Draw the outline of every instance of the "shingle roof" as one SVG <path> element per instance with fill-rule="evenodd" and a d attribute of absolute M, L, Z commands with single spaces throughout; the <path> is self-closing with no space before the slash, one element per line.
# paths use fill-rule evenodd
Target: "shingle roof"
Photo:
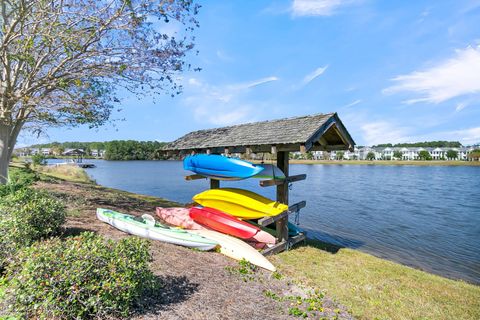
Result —
<path fill-rule="evenodd" d="M 311 149 L 317 145 L 320 138 L 324 136 L 323 145 L 334 146 L 338 149 L 344 149 L 353 148 L 355 143 L 343 125 L 336 113 L 330 113 L 328 114 L 320 114 L 251 123 L 225 127 L 195 131 L 187 134 L 180 138 L 166 145 L 163 150 L 168 151 L 191 150 L 223 148 L 228 147 L 240 149 L 248 147 L 252 148 L 270 146 L 284 146 L 286 151 L 298 151 L 298 145 L 305 145 L 307 150 Z M 293 150 L 288 150 L 287 144 Z"/>

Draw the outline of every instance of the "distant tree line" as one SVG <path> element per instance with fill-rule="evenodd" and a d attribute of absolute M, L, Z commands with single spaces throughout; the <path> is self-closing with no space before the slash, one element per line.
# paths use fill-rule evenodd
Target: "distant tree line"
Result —
<path fill-rule="evenodd" d="M 107 160 L 158 160 L 163 158 L 159 151 L 165 144 L 164 142 L 152 141 L 119 140 L 118 140 L 103 142 L 62 142 L 64 143 L 55 142 L 44 144 L 40 144 L 32 145 L 31 148 L 50 148 L 58 150 L 62 152 L 67 149 L 83 149 L 87 155 L 91 155 L 91 150 L 105 150 L 104 158 Z"/>
<path fill-rule="evenodd" d="M 457 141 L 429 141 L 431 142 L 424 141 L 426 142 L 405 143 L 401 143 L 393 144 L 389 143 L 385 144 L 379 144 L 372 147 L 432 147 L 457 148 L 462 147 L 461 143 Z"/>
<path fill-rule="evenodd" d="M 420 148 L 430 147 L 437 148 L 458 148 L 463 147 L 461 143 L 457 141 L 424 141 L 424 142 L 402 143 L 395 143 L 397 144 L 388 143 L 376 144 L 378 145 L 372 147 L 377 147 L 384 148 L 391 147 Z"/>

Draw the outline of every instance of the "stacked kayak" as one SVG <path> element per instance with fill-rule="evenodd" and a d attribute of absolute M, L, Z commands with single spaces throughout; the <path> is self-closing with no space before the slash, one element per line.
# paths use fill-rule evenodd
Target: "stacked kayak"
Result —
<path fill-rule="evenodd" d="M 122 231 L 131 234 L 150 239 L 157 240 L 169 243 L 198 249 L 199 250 L 210 250 L 214 248 L 218 245 L 217 241 L 202 236 L 182 229 L 168 227 L 157 222 L 155 220 L 152 216 L 146 215 L 139 217 L 122 213 L 107 209 L 97 208 L 97 218 L 102 221 L 109 224 Z"/>
<path fill-rule="evenodd" d="M 241 219 L 259 219 L 268 216 L 274 216 L 288 210 L 288 206 L 284 204 L 277 202 L 247 190 L 232 188 L 219 188 L 215 189 L 207 190 L 194 196 L 193 200 L 197 203 L 205 207 L 215 208 L 216 209 L 227 213 Z"/>
<path fill-rule="evenodd" d="M 183 162 L 184 169 L 208 177 L 218 180 L 239 180 L 248 178 L 260 173 L 265 169 L 261 166 L 252 164 L 252 163 L 238 159 L 225 157 L 218 155 L 210 155 L 200 154 L 186 157 Z"/>
<path fill-rule="evenodd" d="M 255 226 L 249 223 L 243 221 L 219 210 L 207 207 L 194 207 L 190 209 L 190 217 L 197 222 L 214 230 L 243 239 L 254 239 L 260 243 L 275 244 L 275 237 Z"/>

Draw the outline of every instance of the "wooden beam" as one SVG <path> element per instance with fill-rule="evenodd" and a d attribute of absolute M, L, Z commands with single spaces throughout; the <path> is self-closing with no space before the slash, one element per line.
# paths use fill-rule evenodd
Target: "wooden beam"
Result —
<path fill-rule="evenodd" d="M 300 152 L 303 154 L 307 153 L 306 152 L 306 146 L 303 144 L 301 144 L 300 147 Z"/>
<path fill-rule="evenodd" d="M 261 219 L 256 222 L 261 226 L 267 226 L 274 222 L 278 221 L 278 220 L 288 216 L 290 214 L 298 211 L 306 206 L 306 201 L 301 201 L 291 206 L 289 206 L 288 210 L 285 211 L 277 215 L 269 217 L 265 217 Z"/>
<path fill-rule="evenodd" d="M 202 175 L 196 174 L 191 175 L 185 176 L 185 180 L 189 181 L 193 180 L 206 179 L 206 177 Z"/>
<path fill-rule="evenodd" d="M 288 241 L 284 241 L 275 245 L 275 246 L 266 249 L 261 252 L 265 256 L 278 253 L 287 249 L 287 250 L 294 246 L 296 244 L 302 241 L 306 241 L 306 235 L 302 233 L 288 239 Z"/>
<path fill-rule="evenodd" d="M 299 210 L 305 207 L 306 205 L 306 201 L 301 201 L 289 207 L 289 213 L 297 212 Z"/>
<path fill-rule="evenodd" d="M 258 225 L 263 226 L 267 226 L 283 218 L 288 217 L 289 213 L 289 211 L 287 210 L 279 214 L 274 216 L 265 217 L 257 221 Z"/>
<path fill-rule="evenodd" d="M 288 237 L 288 213 L 287 216 L 281 218 L 276 221 L 276 228 L 278 240 L 279 244 L 284 241 L 287 241 Z M 289 170 L 289 152 L 282 151 L 277 153 L 277 166 L 288 178 Z M 277 201 L 284 204 L 288 205 L 289 198 L 288 195 L 288 184 L 281 184 L 277 185 L 276 196 Z"/>
<path fill-rule="evenodd" d="M 306 179 L 306 174 L 298 174 L 300 175 L 296 175 L 288 177 L 284 179 L 278 179 L 262 180 L 259 182 L 260 186 L 264 187 L 278 185 L 293 182 L 304 180 Z"/>
<path fill-rule="evenodd" d="M 220 188 L 220 182 L 219 180 L 211 179 L 210 180 L 210 189 L 216 189 Z"/>
<path fill-rule="evenodd" d="M 287 247 L 287 242 L 285 241 L 281 241 L 283 242 L 278 243 L 275 245 L 262 251 L 262 254 L 265 256 L 278 253 L 284 251 Z"/>
<path fill-rule="evenodd" d="M 274 145 L 272 145 L 271 148 L 271 153 L 272 155 L 277 154 L 277 147 Z"/>

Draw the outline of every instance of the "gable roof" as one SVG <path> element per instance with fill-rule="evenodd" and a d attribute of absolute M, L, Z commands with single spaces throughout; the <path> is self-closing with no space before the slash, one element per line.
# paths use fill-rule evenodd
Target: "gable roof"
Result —
<path fill-rule="evenodd" d="M 319 114 L 275 120 L 250 123 L 218 128 L 202 130 L 191 132 L 176 140 L 164 146 L 163 151 L 187 152 L 191 151 L 204 152 L 208 150 L 213 153 L 223 153 L 226 147 L 230 153 L 245 152 L 248 147 L 251 152 L 270 152 L 273 145 L 280 151 L 298 151 L 303 147 L 304 151 L 317 150 L 340 150 L 353 149 L 355 143 L 335 112 L 327 114 Z"/>

